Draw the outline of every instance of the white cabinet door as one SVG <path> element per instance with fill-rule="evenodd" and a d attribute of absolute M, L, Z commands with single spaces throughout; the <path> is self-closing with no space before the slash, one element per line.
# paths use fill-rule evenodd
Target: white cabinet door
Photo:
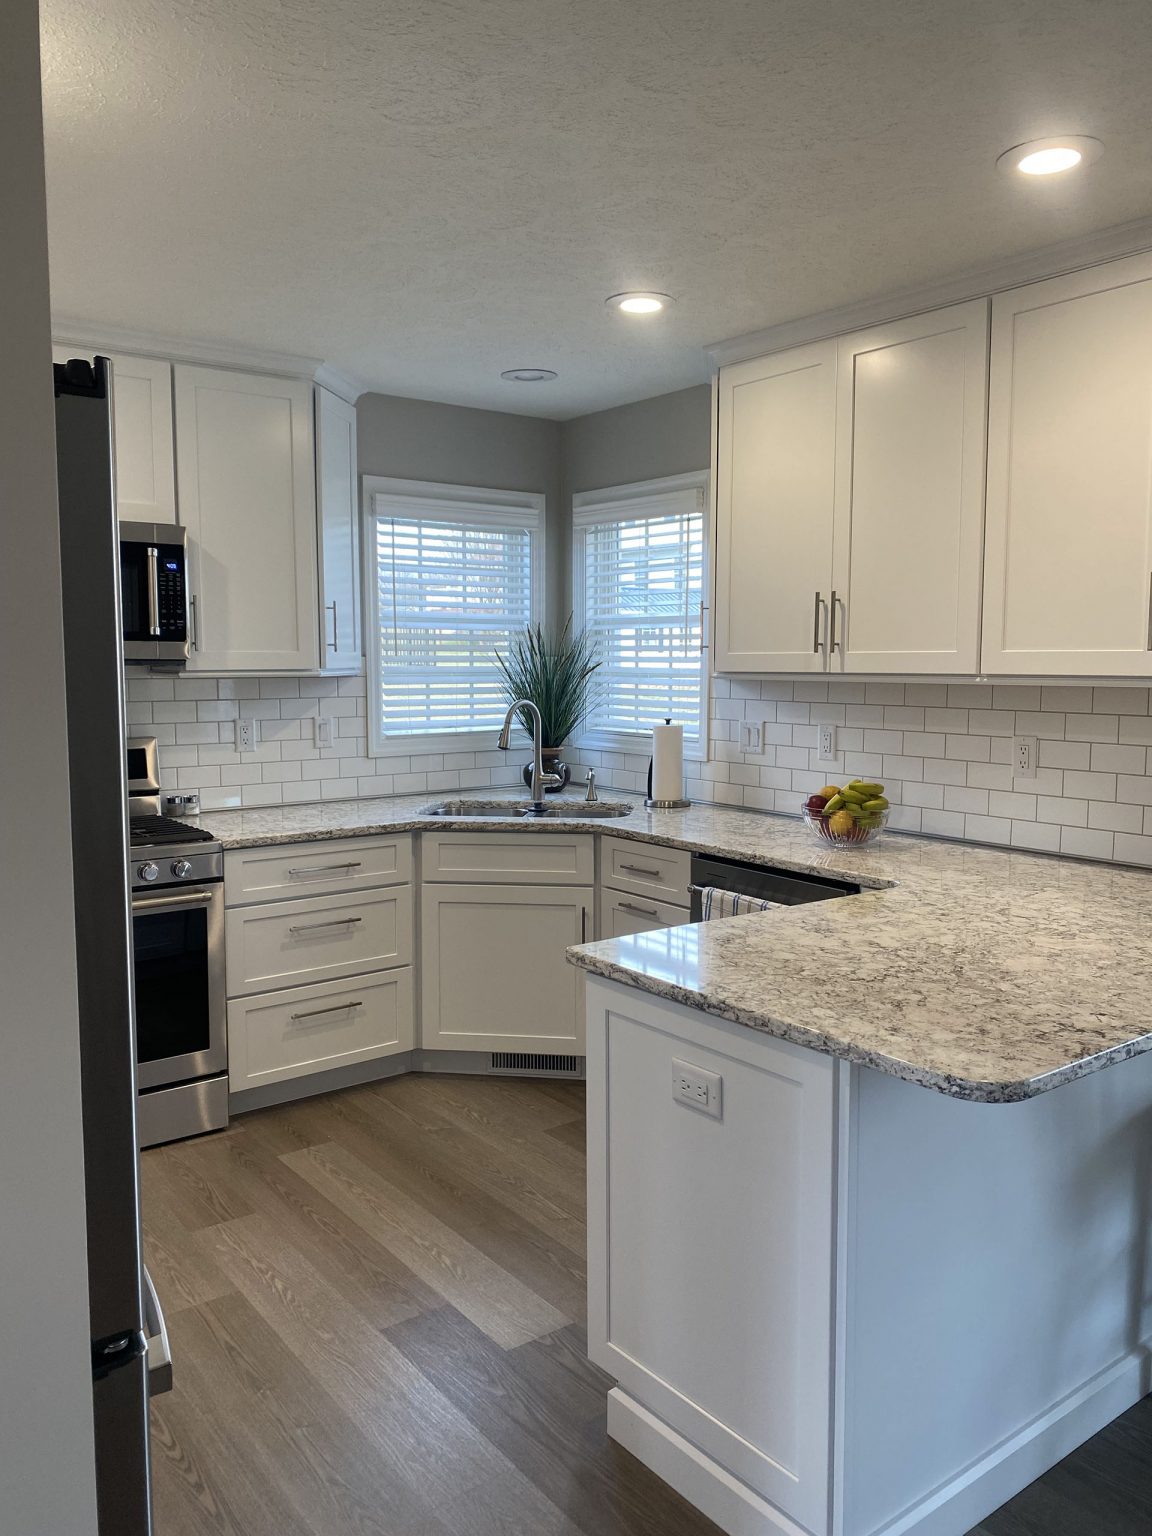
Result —
<path fill-rule="evenodd" d="M 721 370 L 719 393 L 714 623 L 715 668 L 718 672 L 821 671 L 825 668 L 827 605 L 831 588 L 837 361 L 836 342 L 829 341 Z"/>
<path fill-rule="evenodd" d="M 584 1032 L 581 974 L 565 960 L 567 948 L 592 936 L 593 888 L 426 884 L 422 892 L 421 986 L 422 992 L 422 1046 L 429 1049 L 582 1053 Z"/>
<path fill-rule="evenodd" d="M 317 387 L 315 399 L 316 461 L 319 510 L 319 575 L 322 611 L 321 668 L 332 671 L 357 671 L 361 668 L 359 525 L 357 486 L 357 421 L 355 407 L 324 388 Z"/>
<path fill-rule="evenodd" d="M 120 520 L 161 523 L 177 522 L 173 436 L 172 364 L 159 359 L 107 353 L 113 365 L 113 410 L 117 513 Z M 52 349 L 55 362 L 94 355 L 92 347 L 58 344 Z"/>
<path fill-rule="evenodd" d="M 975 673 L 978 665 L 988 343 L 988 302 L 978 300 L 843 338 L 839 343 L 834 587 L 837 594 L 830 665 L 848 672 Z"/>
<path fill-rule="evenodd" d="M 178 483 L 181 519 L 189 532 L 190 589 L 194 605 L 193 646 L 189 671 L 306 671 L 318 668 L 319 630 L 312 411 L 312 385 L 304 381 L 177 364 L 174 368 Z"/>
<path fill-rule="evenodd" d="M 982 667 L 986 673 L 1121 676 L 1151 675 L 1150 590 L 1152 575 L 1152 256 L 1140 255 L 998 295 L 993 301 L 987 522 Z"/>

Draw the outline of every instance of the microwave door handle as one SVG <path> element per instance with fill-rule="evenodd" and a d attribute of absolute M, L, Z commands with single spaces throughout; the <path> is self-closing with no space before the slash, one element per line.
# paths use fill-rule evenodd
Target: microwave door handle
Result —
<path fill-rule="evenodd" d="M 148 546 L 146 551 L 147 561 L 147 589 L 149 634 L 154 637 L 159 637 L 161 633 L 159 622 L 158 569 L 158 547 Z"/>

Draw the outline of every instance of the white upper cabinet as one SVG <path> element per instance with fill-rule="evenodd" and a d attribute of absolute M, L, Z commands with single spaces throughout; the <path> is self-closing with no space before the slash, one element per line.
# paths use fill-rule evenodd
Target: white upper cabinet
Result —
<path fill-rule="evenodd" d="M 836 406 L 836 342 L 829 341 L 721 370 L 717 452 L 717 517 L 715 558 L 714 665 L 717 672 L 822 671 L 826 664 L 827 607 L 831 583 Z"/>
<path fill-rule="evenodd" d="M 830 661 L 831 671 L 971 674 L 978 670 L 988 348 L 988 302 L 981 299 L 842 338 L 839 343 L 834 554 L 832 586 L 837 595 Z"/>
<path fill-rule="evenodd" d="M 117 513 L 120 520 L 161 523 L 177 522 L 173 434 L 172 364 L 159 359 L 107 353 L 113 365 L 113 414 Z M 54 361 L 94 356 L 92 347 L 61 344 L 53 347 Z"/>
<path fill-rule="evenodd" d="M 194 648 L 189 663 L 190 671 L 305 671 L 318 669 L 320 627 L 318 610 L 315 481 L 313 442 L 313 385 L 302 380 L 176 364 L 174 370 L 178 484 L 181 520 L 188 530 Z"/>
<path fill-rule="evenodd" d="M 361 667 L 359 529 L 356 408 L 323 387 L 317 387 L 315 401 L 317 488 L 319 508 L 319 581 L 322 606 L 321 668 L 333 671 L 358 671 Z"/>
<path fill-rule="evenodd" d="M 987 520 L 982 669 L 999 674 L 1141 676 L 1152 674 L 1150 595 L 1152 576 L 1152 256 L 1141 255 L 1005 293 L 993 301 Z"/>

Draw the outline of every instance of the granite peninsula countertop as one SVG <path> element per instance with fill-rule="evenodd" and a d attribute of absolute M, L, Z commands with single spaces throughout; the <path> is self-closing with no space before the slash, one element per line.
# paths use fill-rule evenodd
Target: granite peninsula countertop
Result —
<path fill-rule="evenodd" d="M 604 798 L 632 803 L 633 813 L 621 819 L 526 820 L 423 817 L 429 795 L 208 813 L 200 821 L 229 848 L 417 830 L 511 830 L 528 835 L 588 831 L 849 879 L 863 887 L 859 896 L 581 945 L 569 951 L 570 960 L 590 972 L 795 1043 L 897 1076 L 954 1097 L 988 1103 L 1013 1103 L 1152 1048 L 1152 872 L 893 834 L 859 851 L 824 849 L 792 818 L 706 805 L 683 811 L 648 811 L 633 797 L 612 793 Z M 481 789 L 470 798 L 520 798 Z"/>

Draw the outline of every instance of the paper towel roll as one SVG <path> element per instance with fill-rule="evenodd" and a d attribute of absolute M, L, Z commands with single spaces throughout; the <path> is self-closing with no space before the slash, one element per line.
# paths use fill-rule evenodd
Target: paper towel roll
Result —
<path fill-rule="evenodd" d="M 678 801 L 683 799 L 684 791 L 683 766 L 683 726 L 678 724 L 664 724 L 653 727 L 652 778 L 651 799 L 658 801 Z"/>

